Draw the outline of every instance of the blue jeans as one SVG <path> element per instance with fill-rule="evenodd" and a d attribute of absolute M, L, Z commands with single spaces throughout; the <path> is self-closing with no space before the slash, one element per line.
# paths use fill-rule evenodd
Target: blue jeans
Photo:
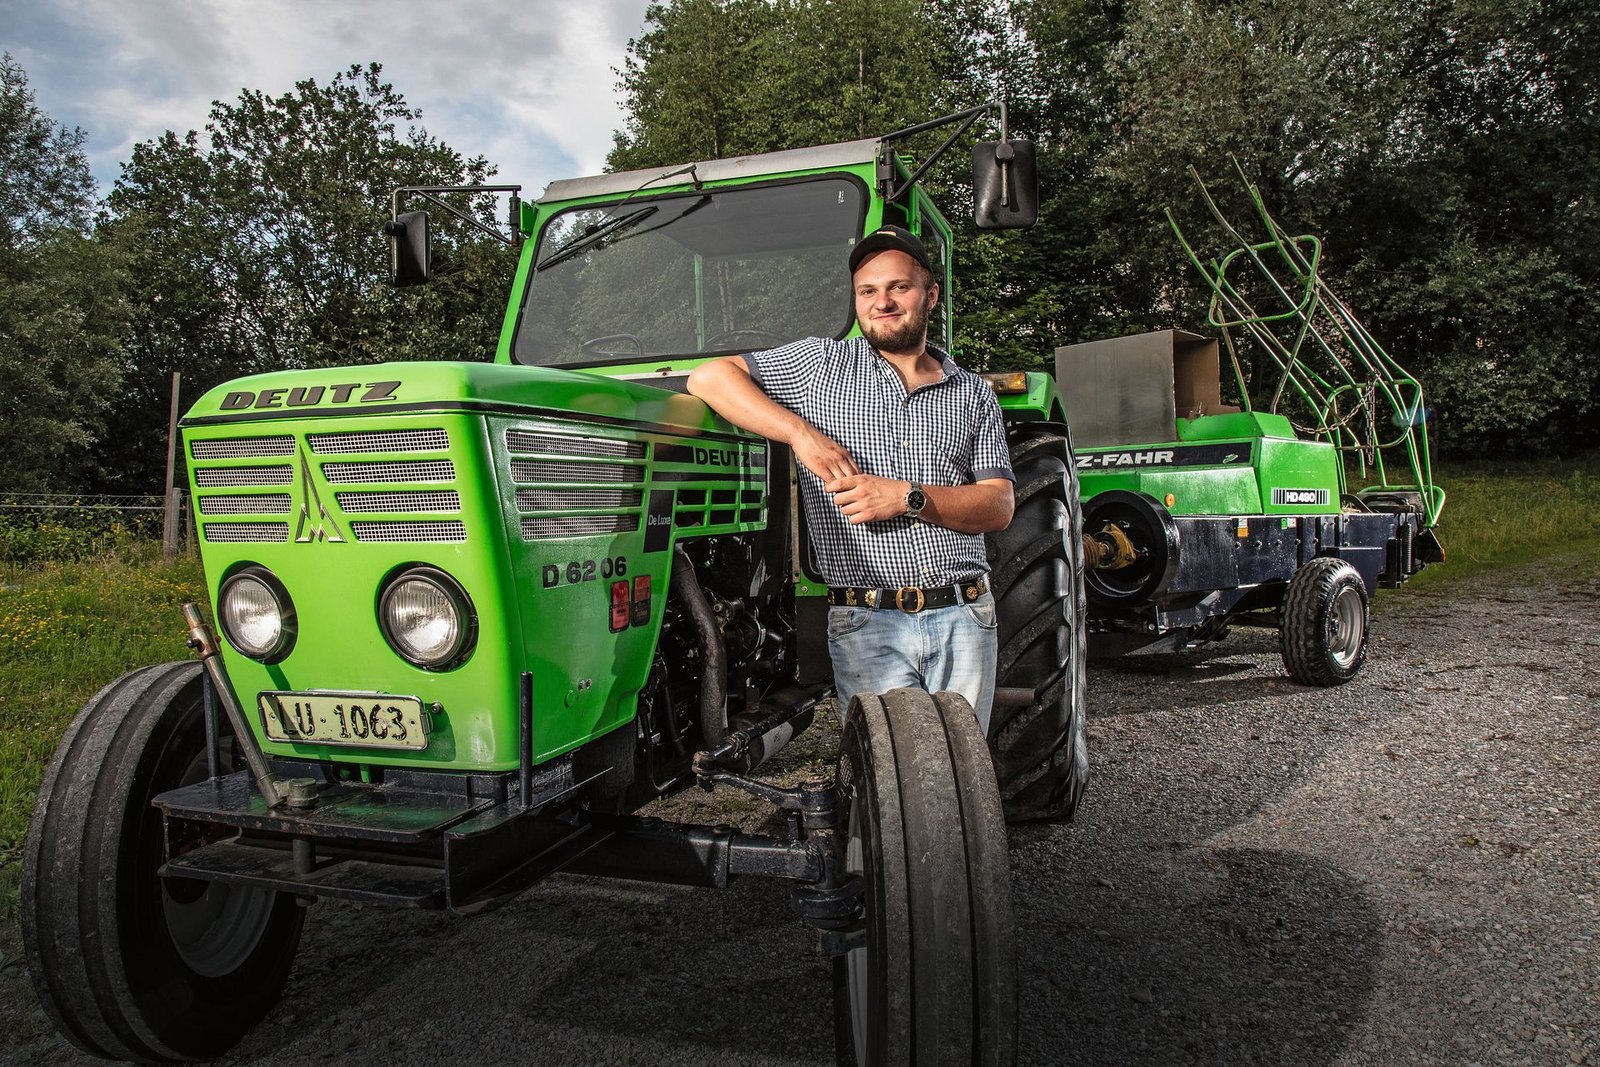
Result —
<path fill-rule="evenodd" d="M 997 662 L 997 619 L 993 594 L 986 592 L 975 601 L 911 614 L 892 609 L 834 606 L 828 611 L 828 638 L 841 719 L 847 711 L 852 695 L 882 693 L 895 688 L 919 688 L 929 692 L 954 691 L 965 697 L 976 713 L 979 724 L 987 736 L 994 691 Z"/>

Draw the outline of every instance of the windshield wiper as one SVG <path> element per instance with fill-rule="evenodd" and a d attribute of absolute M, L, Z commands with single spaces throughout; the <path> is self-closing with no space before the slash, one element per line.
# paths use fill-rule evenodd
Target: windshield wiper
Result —
<path fill-rule="evenodd" d="M 585 232 L 554 251 L 534 267 L 535 272 L 547 269 L 572 258 L 609 236 L 631 227 L 657 212 L 657 206 L 648 206 L 628 214 L 615 217 Z"/>

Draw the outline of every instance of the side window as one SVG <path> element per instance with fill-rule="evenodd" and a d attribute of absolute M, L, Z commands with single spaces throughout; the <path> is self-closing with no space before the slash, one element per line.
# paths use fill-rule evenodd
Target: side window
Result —
<path fill-rule="evenodd" d="M 952 343 L 951 330 L 949 273 L 950 269 L 948 244 L 942 232 L 925 217 L 920 236 L 927 250 L 935 271 L 935 280 L 940 286 L 940 299 L 930 315 L 929 336 L 936 344 L 948 351 Z"/>

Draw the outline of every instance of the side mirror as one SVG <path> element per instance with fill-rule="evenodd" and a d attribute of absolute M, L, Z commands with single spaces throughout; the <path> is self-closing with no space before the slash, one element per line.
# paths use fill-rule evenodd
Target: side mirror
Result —
<path fill-rule="evenodd" d="M 996 142 L 978 142 L 973 147 L 974 222 L 978 229 L 988 230 L 1031 227 L 1038 219 L 1039 199 L 1034 144 L 1026 139 Z"/>
<path fill-rule="evenodd" d="M 399 214 L 383 228 L 390 238 L 391 248 L 391 279 L 393 284 L 399 287 L 423 284 L 430 280 L 431 272 L 431 235 L 427 211 L 413 211 Z"/>

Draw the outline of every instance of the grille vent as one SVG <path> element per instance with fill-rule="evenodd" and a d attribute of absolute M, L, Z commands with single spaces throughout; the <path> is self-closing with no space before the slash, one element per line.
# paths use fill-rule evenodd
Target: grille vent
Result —
<path fill-rule="evenodd" d="M 590 437 L 568 437 L 513 429 L 506 432 L 506 444 L 508 451 L 516 453 L 535 453 L 620 458 L 643 458 L 646 446 L 643 442 Z"/>
<path fill-rule="evenodd" d="M 364 542 L 412 542 L 457 543 L 466 541 L 465 523 L 459 520 L 427 522 L 397 522 L 355 521 L 350 524 L 356 540 Z"/>
<path fill-rule="evenodd" d="M 219 440 L 198 440 L 191 442 L 191 456 L 197 460 L 206 460 L 285 456 L 292 455 L 294 450 L 294 438 L 287 436 L 273 436 L 271 437 L 243 438 Z"/>
<path fill-rule="evenodd" d="M 620 465 L 569 463 L 526 460 L 512 460 L 511 465 L 512 479 L 518 482 L 548 483 L 555 482 L 643 482 L 643 467 L 636 465 Z"/>
<path fill-rule="evenodd" d="M 323 475 L 330 484 L 344 484 L 378 482 L 443 482 L 455 480 L 454 463 L 448 460 L 432 461 L 358 462 L 330 462 L 322 465 Z"/>
<path fill-rule="evenodd" d="M 362 431 L 310 434 L 308 441 L 313 452 L 319 454 L 342 454 L 384 452 L 388 453 L 411 452 L 436 452 L 448 450 L 448 435 L 443 428 L 417 430 Z"/>
<path fill-rule="evenodd" d="M 516 493 L 517 509 L 527 511 L 543 511 L 588 508 L 638 508 L 642 501 L 642 491 L 621 489 L 521 489 Z"/>
<path fill-rule="evenodd" d="M 340 492 L 335 494 L 339 507 L 347 513 L 399 512 L 414 513 L 424 512 L 439 513 L 452 513 L 461 511 L 459 493 L 454 490 L 432 491 L 394 491 Z"/>
<path fill-rule="evenodd" d="M 204 469 L 196 470 L 196 484 L 200 487 L 227 487 L 269 485 L 289 485 L 293 479 L 293 468 L 287 465 Z"/>
<path fill-rule="evenodd" d="M 257 514 L 269 514 L 288 513 L 292 507 L 289 494 L 256 494 L 252 495 L 230 495 L 204 496 L 199 498 L 199 512 L 203 515 Z"/>
<path fill-rule="evenodd" d="M 206 541 L 214 543 L 263 542 L 286 542 L 288 538 L 288 523 L 248 523 L 213 522 L 201 524 Z"/>
<path fill-rule="evenodd" d="M 524 539 L 531 540 L 628 532 L 636 531 L 639 520 L 637 513 L 628 515 L 610 516 L 525 517 L 520 521 Z"/>

